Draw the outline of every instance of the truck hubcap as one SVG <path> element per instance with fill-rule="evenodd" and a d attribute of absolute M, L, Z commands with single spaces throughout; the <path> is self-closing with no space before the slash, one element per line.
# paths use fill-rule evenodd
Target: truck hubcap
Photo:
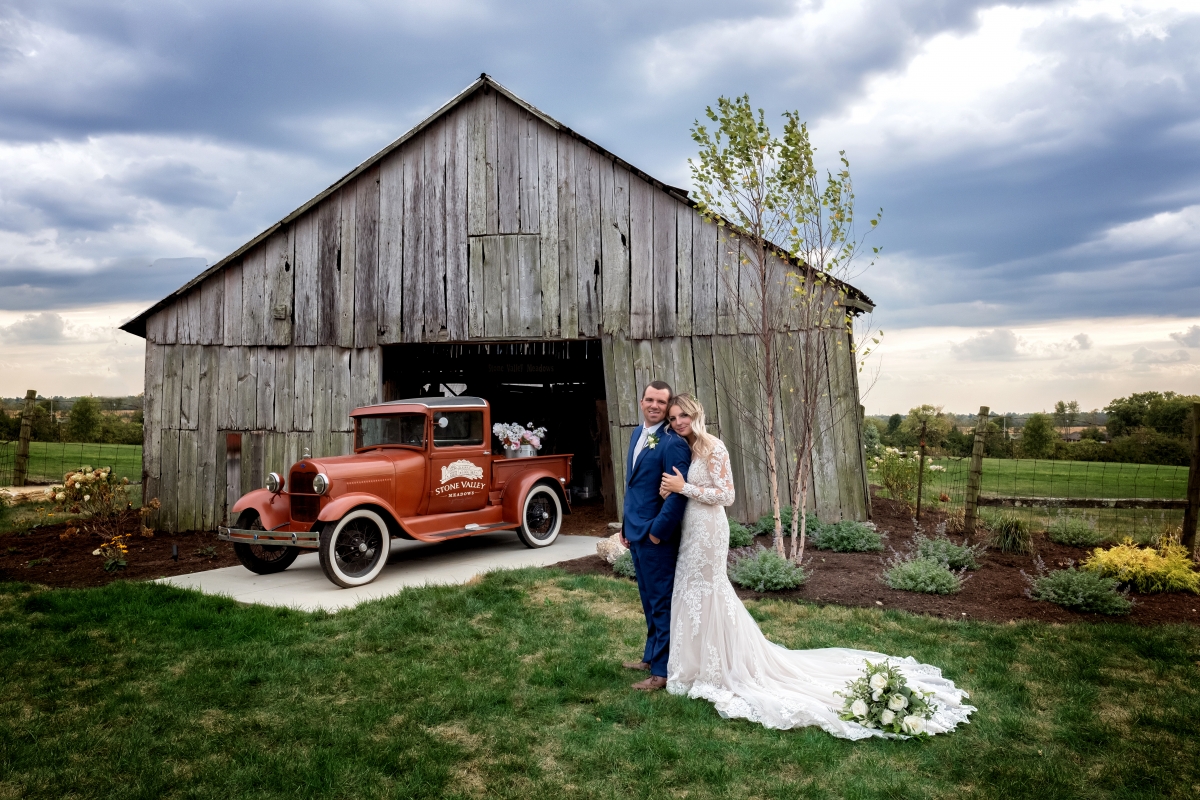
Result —
<path fill-rule="evenodd" d="M 529 533 L 539 539 L 544 539 L 554 530 L 557 519 L 557 510 L 551 498 L 544 494 L 540 494 L 530 499 L 526 514 L 526 527 Z"/>
<path fill-rule="evenodd" d="M 338 570 L 349 577 L 358 577 L 367 573 L 374 567 L 376 554 L 382 549 L 382 534 L 376 525 L 369 519 L 358 518 L 350 521 L 342 530 L 334 547 L 334 555 Z"/>

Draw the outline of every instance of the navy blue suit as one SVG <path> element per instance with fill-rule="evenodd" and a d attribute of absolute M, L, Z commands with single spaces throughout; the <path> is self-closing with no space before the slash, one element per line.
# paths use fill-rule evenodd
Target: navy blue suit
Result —
<path fill-rule="evenodd" d="M 652 675 L 666 677 L 669 645 L 671 602 L 681 523 L 688 498 L 678 493 L 671 493 L 665 500 L 658 495 L 662 473 L 673 474 L 672 466 L 685 476 L 692 460 L 688 443 L 664 423 L 657 431 L 658 442 L 653 448 L 648 444 L 643 447 L 636 464 L 632 464 L 634 450 L 643 430 L 641 425 L 633 432 L 627 456 L 623 522 L 623 534 L 629 542 L 647 626 L 647 637 L 643 660 L 649 664 Z M 659 545 L 650 541 L 651 534 L 660 541 Z"/>

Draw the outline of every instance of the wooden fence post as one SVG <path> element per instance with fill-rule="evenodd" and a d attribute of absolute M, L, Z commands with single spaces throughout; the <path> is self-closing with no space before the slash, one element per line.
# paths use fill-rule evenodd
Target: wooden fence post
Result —
<path fill-rule="evenodd" d="M 1195 559 L 1195 549 L 1198 518 L 1200 518 L 1200 403 L 1193 403 L 1192 415 L 1191 454 L 1186 498 L 1187 502 L 1182 529 L 1182 544 Z"/>
<path fill-rule="evenodd" d="M 981 406 L 975 429 L 975 437 L 970 466 L 966 491 L 964 514 L 964 534 L 971 537 L 975 532 L 977 513 L 977 505 L 981 487 L 982 460 L 983 460 L 986 425 L 988 421 L 989 410 L 988 406 Z"/>
<path fill-rule="evenodd" d="M 33 418 L 36 405 L 36 390 L 27 390 L 20 429 L 19 438 L 14 467 L 14 475 L 13 486 L 22 488 L 26 482 L 28 467 L 28 460 Z"/>
<path fill-rule="evenodd" d="M 925 463 L 927 422 L 923 420 L 919 440 L 919 462 L 918 483 L 916 501 L 916 521 L 920 523 L 922 505 L 923 486 Z"/>

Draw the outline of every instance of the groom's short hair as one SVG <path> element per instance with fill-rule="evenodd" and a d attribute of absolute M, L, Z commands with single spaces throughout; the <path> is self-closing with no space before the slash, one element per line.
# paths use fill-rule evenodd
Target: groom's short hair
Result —
<path fill-rule="evenodd" d="M 641 397 L 645 399 L 646 390 L 652 388 L 660 391 L 665 389 L 668 393 L 668 397 L 674 397 L 674 393 L 671 386 L 667 382 L 659 380 L 655 380 L 648 383 L 644 389 Z"/>

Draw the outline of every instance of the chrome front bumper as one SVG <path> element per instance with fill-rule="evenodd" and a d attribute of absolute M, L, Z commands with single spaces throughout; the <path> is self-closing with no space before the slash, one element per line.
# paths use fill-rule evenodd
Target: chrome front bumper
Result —
<path fill-rule="evenodd" d="M 319 532 L 315 531 L 307 532 L 289 532 L 239 529 L 223 526 L 217 528 L 217 538 L 222 541 L 238 543 L 268 545 L 283 545 L 311 549 L 317 549 L 319 545 Z"/>

